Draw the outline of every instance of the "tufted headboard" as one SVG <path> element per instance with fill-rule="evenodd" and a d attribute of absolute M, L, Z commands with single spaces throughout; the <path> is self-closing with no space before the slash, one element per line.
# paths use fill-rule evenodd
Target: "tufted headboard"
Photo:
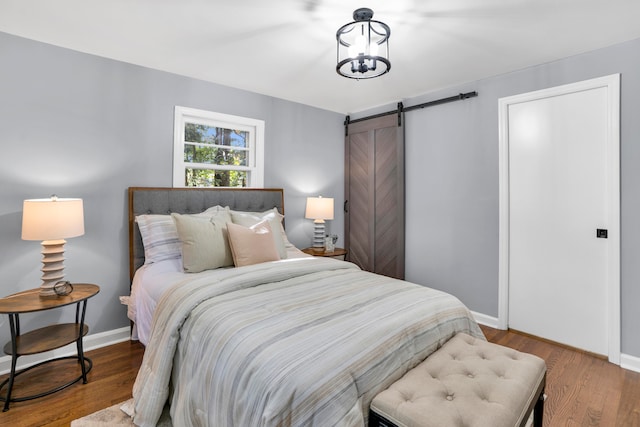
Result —
<path fill-rule="evenodd" d="M 144 264 L 144 250 L 140 233 L 135 218 L 139 214 L 165 214 L 176 213 L 187 214 L 204 212 L 207 208 L 215 205 L 228 206 L 233 210 L 260 212 L 276 207 L 284 215 L 284 200 L 283 189 L 231 188 L 173 188 L 151 187 L 129 187 L 128 194 L 129 213 L 128 217 L 129 227 L 129 249 L 130 279 L 132 279 L 136 270 Z"/>

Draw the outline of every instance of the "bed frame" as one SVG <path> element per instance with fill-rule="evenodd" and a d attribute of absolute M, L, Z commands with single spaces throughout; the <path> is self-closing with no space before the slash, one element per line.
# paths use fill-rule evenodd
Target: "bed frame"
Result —
<path fill-rule="evenodd" d="M 233 210 L 260 212 L 277 207 L 280 213 L 284 214 L 284 200 L 283 189 L 273 188 L 262 189 L 250 188 L 177 188 L 155 187 L 128 187 L 129 212 L 128 216 L 129 230 L 129 257 L 130 279 L 132 280 L 136 270 L 144 264 L 144 250 L 139 229 L 135 220 L 135 216 L 143 214 L 162 214 L 167 215 L 172 213 L 191 214 L 203 212 L 208 208 L 215 205 L 228 206 Z"/>

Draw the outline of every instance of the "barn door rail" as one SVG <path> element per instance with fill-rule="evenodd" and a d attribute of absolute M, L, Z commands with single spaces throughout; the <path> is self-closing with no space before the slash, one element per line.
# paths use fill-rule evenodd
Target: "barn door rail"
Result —
<path fill-rule="evenodd" d="M 401 117 L 402 113 L 424 108 L 462 100 L 478 96 L 477 90 L 465 93 L 460 93 L 456 95 L 427 102 L 412 106 L 404 107 L 402 102 L 399 102 L 397 109 L 352 120 L 349 115 L 346 116 L 344 124 L 346 129 L 351 124 L 366 120 L 394 114 L 398 114 L 399 126 L 401 125 Z"/>

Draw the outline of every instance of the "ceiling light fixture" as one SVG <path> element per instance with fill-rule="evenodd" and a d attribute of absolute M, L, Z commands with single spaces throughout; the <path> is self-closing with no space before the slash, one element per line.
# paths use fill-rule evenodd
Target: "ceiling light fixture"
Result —
<path fill-rule="evenodd" d="M 390 36 L 390 28 L 382 22 L 372 20 L 373 12 L 370 8 L 361 8 L 354 11 L 353 16 L 354 21 L 343 26 L 336 32 L 337 44 L 337 64 L 336 69 L 337 73 L 347 78 L 360 79 L 374 78 L 389 72 L 390 68 L 388 40 Z"/>

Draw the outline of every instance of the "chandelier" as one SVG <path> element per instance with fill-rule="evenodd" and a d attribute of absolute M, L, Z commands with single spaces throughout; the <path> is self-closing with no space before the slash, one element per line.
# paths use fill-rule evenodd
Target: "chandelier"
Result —
<path fill-rule="evenodd" d="M 390 28 L 383 22 L 372 20 L 373 12 L 370 8 L 361 8 L 354 11 L 353 16 L 354 21 L 339 28 L 336 34 L 337 42 L 337 64 L 336 69 L 337 73 L 347 78 L 360 79 L 374 78 L 389 72 L 390 68 L 388 40 L 390 36 Z"/>

